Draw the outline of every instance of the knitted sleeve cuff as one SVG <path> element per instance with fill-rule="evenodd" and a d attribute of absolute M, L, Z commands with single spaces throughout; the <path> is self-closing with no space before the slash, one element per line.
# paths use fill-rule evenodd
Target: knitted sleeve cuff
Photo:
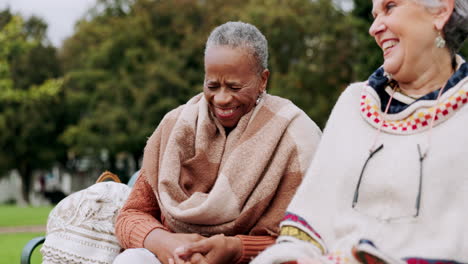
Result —
<path fill-rule="evenodd" d="M 275 243 L 276 238 L 271 236 L 258 236 L 240 235 L 236 235 L 236 237 L 240 238 L 243 246 L 242 252 L 242 256 L 238 259 L 237 263 L 248 263 L 262 251 L 271 245 Z"/>
<path fill-rule="evenodd" d="M 130 243 L 132 248 L 143 248 L 144 246 L 144 241 L 150 232 L 158 228 L 163 229 L 167 231 L 169 231 L 168 229 L 161 224 L 157 222 L 153 222 L 146 221 L 135 224 L 135 225 L 131 233 L 130 239 Z"/>

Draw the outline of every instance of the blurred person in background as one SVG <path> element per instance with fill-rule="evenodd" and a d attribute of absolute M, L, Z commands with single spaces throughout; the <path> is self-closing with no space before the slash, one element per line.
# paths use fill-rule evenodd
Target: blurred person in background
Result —
<path fill-rule="evenodd" d="M 145 148 L 142 169 L 128 200 L 118 216 L 116 227 L 116 235 L 126 250 L 115 259 L 114 263 L 235 263 L 248 262 L 262 250 L 273 243 L 278 234 L 280 221 L 312 158 L 321 136 L 320 130 L 305 113 L 288 100 L 267 94 L 266 89 L 270 72 L 267 68 L 268 50 L 267 40 L 255 26 L 240 22 L 228 22 L 214 29 L 207 40 L 204 59 L 205 73 L 203 93 L 192 98 L 185 104 L 167 114 L 148 141 Z"/>
<path fill-rule="evenodd" d="M 466 222 L 468 215 L 468 104 L 468 65 L 457 52 L 468 35 L 468 0 L 373 0 L 372 14 L 375 20 L 368 31 L 382 50 L 384 62 L 365 82 L 353 84 L 343 92 L 335 106 L 325 128 L 320 146 L 303 182 L 288 208 L 276 244 L 259 255 L 252 263 L 256 264 L 293 262 L 312 263 L 468 263 L 468 226 Z"/>

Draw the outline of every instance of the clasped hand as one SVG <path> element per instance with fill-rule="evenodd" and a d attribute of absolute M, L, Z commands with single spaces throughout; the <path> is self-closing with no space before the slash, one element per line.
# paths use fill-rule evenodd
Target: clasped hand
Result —
<path fill-rule="evenodd" d="M 174 250 L 174 258 L 168 262 L 171 264 L 211 264 L 234 263 L 239 259 L 242 253 L 242 243 L 240 239 L 235 237 L 228 237 L 221 234 L 220 235 L 216 235 L 209 238 L 205 238 L 196 242 L 179 247 Z"/>
<path fill-rule="evenodd" d="M 167 264 L 211 264 L 234 263 L 242 255 L 242 243 L 240 239 L 236 237 L 231 237 L 220 234 L 207 238 L 197 234 L 172 233 L 162 229 L 154 229 L 147 237 L 144 243 L 144 247 L 148 249 L 155 254 L 162 263 Z"/>

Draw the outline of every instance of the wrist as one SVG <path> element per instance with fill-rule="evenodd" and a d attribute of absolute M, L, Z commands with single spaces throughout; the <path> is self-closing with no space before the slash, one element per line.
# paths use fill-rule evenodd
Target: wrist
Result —
<path fill-rule="evenodd" d="M 156 254 L 156 251 L 159 246 L 158 244 L 162 242 L 167 240 L 167 236 L 171 234 L 171 232 L 164 228 L 156 228 L 149 232 L 145 239 L 143 243 L 143 247 L 151 251 Z"/>
<path fill-rule="evenodd" d="M 228 248 L 231 253 L 232 259 L 233 262 L 236 263 L 240 260 L 243 254 L 243 244 L 241 239 L 237 237 L 226 237 L 228 242 Z"/>

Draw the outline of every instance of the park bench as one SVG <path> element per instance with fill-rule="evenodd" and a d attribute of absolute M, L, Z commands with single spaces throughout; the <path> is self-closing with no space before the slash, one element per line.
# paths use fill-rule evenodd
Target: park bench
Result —
<path fill-rule="evenodd" d="M 23 247 L 21 255 L 21 260 L 20 264 L 30 264 L 31 257 L 33 253 L 36 248 L 43 244 L 46 238 L 45 236 L 41 236 L 32 239 Z M 96 183 L 105 181 L 110 180 L 117 182 L 121 182 L 119 178 L 114 174 L 107 171 L 103 173 L 102 173 L 97 180 Z M 139 174 L 139 171 L 138 171 L 134 173 L 130 179 L 127 184 L 130 188 L 131 187 L 133 186 Z"/>

